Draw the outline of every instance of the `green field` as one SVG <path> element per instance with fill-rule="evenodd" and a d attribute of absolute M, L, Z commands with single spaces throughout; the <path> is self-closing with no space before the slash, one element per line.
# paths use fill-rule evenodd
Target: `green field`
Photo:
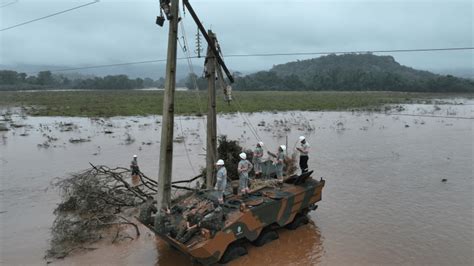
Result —
<path fill-rule="evenodd" d="M 82 116 L 86 117 L 97 116 L 109 117 L 115 116 L 162 114 L 163 93 L 155 91 L 47 91 L 45 92 L 0 92 L 0 106 L 10 106 L 23 107 L 28 114 L 42 116 Z M 238 111 L 249 112 L 303 110 L 313 111 L 328 110 L 378 110 L 385 104 L 400 104 L 456 97 L 462 97 L 473 98 L 473 94 L 458 95 L 391 92 L 321 92 L 299 91 L 295 92 L 277 91 L 269 91 L 249 92 L 233 91 L 234 101 L 229 105 L 224 102 L 222 95 L 218 94 L 217 103 L 218 112 L 225 113 L 230 113 Z M 177 114 L 183 114 L 198 115 L 206 112 L 207 98 L 205 92 L 185 91 L 176 92 L 176 103 L 175 110 Z"/>

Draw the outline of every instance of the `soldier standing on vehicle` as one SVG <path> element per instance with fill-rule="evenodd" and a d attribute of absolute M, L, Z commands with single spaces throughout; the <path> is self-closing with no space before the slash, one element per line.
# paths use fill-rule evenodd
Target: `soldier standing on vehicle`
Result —
<path fill-rule="evenodd" d="M 132 183 L 133 185 L 137 185 L 139 181 L 139 176 L 140 172 L 137 160 L 137 155 L 133 155 L 133 158 L 131 162 L 130 168 L 132 173 L 131 172 L 132 179 Z"/>
<path fill-rule="evenodd" d="M 238 168 L 237 170 L 239 174 L 239 188 L 242 194 L 243 194 L 249 193 L 250 190 L 248 185 L 249 181 L 249 172 L 252 170 L 253 166 L 246 158 L 247 158 L 246 153 L 243 152 L 238 155 L 241 159 L 239 163 L 238 164 Z"/>
<path fill-rule="evenodd" d="M 310 145 L 309 144 L 306 140 L 304 136 L 300 136 L 299 139 L 301 147 L 296 147 L 296 148 L 300 153 L 299 165 L 301 170 L 302 174 L 308 171 L 308 161 L 309 157 L 308 157 Z"/>
<path fill-rule="evenodd" d="M 258 142 L 256 147 L 253 153 L 253 161 L 255 174 L 255 178 L 260 178 L 262 174 L 262 167 L 263 161 L 262 163 L 263 151 L 263 142 Z"/>
<path fill-rule="evenodd" d="M 227 171 L 224 165 L 224 161 L 221 159 L 219 159 L 216 164 L 218 171 L 217 169 L 216 180 L 215 189 L 218 193 L 218 200 L 220 204 L 224 204 L 224 193 L 226 188 L 227 182 Z"/>
<path fill-rule="evenodd" d="M 276 175 L 279 181 L 283 181 L 283 172 L 285 161 L 284 163 L 285 157 L 286 146 L 281 144 L 276 155 L 270 152 L 268 152 L 268 154 L 275 158 L 274 164 L 276 167 Z"/>

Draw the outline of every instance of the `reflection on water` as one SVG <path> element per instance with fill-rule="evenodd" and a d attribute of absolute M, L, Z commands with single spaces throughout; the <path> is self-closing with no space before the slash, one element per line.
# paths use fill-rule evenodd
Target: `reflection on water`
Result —
<path fill-rule="evenodd" d="M 336 265 L 369 264 L 430 264 L 473 265 L 473 151 L 473 120 L 448 117 L 474 117 L 471 101 L 462 105 L 408 105 L 392 114 L 382 114 L 359 112 L 311 112 L 259 113 L 248 115 L 256 133 L 237 115 L 223 115 L 218 118 L 218 132 L 240 141 L 243 146 L 251 148 L 257 142 L 254 135 L 258 134 L 268 150 L 275 151 L 278 145 L 287 143 L 291 153 L 299 135 L 306 135 L 312 149 L 309 164 L 318 177 L 323 176 L 327 181 L 320 207 L 311 214 L 311 223 L 294 231 L 279 230 L 280 239 L 260 248 L 249 246 L 249 255 L 234 261 L 231 265 L 289 264 L 293 265 L 326 264 Z M 89 163 L 128 167 L 132 154 L 138 154 L 140 169 L 151 177 L 157 174 L 161 120 L 160 116 L 101 119 L 50 117 L 23 117 L 13 115 L 13 122 L 17 127 L 10 126 L 10 131 L 0 133 L 0 227 L 1 247 L 0 264 L 40 264 L 48 246 L 49 228 L 54 218 L 52 212 L 59 200 L 57 192 L 48 188 L 53 179 L 88 167 Z M 188 258 L 154 237 L 147 229 L 141 228 L 142 235 L 136 240 L 109 245 L 100 245 L 98 250 L 80 253 L 55 263 L 70 265 L 99 264 L 132 265 L 185 265 L 191 263 Z M 184 179 L 193 176 L 198 168 L 205 165 L 205 122 L 202 118 L 178 117 L 179 121 L 176 126 L 175 157 L 173 168 L 174 179 Z"/>

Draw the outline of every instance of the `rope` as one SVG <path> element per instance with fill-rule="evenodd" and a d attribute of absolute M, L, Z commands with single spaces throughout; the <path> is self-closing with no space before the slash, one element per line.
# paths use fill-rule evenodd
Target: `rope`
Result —
<path fill-rule="evenodd" d="M 257 142 L 262 140 L 258 134 L 258 130 L 254 127 L 249 118 L 244 114 L 239 111 L 243 109 L 242 108 L 237 98 L 234 94 L 233 98 L 234 100 L 237 104 L 238 105 L 237 112 L 242 118 L 247 125 L 253 135 L 257 141 Z M 219 52 L 223 60 L 224 60 L 224 55 L 221 49 L 219 49 Z M 224 80 L 221 80 L 222 83 L 224 83 Z M 220 70 L 220 65 L 219 67 L 219 72 Z"/>
<path fill-rule="evenodd" d="M 199 110 L 202 115 L 203 113 L 203 109 L 201 103 L 201 98 L 197 82 L 197 75 L 195 74 L 191 58 L 192 58 L 188 49 L 184 50 L 183 48 L 188 65 L 190 74 L 193 74 L 192 77 L 194 88 L 197 94 Z M 184 25 L 184 19 L 182 19 L 180 25 L 181 29 L 185 47 L 190 47 L 186 36 L 186 33 Z M 181 15 L 181 11 L 179 11 L 180 13 L 180 17 Z"/>

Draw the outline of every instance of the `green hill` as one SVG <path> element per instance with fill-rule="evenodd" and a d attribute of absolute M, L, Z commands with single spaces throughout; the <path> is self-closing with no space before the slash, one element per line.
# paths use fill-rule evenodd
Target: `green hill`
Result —
<path fill-rule="evenodd" d="M 330 55 L 313 59 L 291 62 L 275 66 L 268 71 L 263 71 L 237 78 L 235 88 L 242 90 L 324 90 L 347 91 L 406 91 L 429 92 L 474 92 L 474 81 L 460 78 L 449 75 L 445 76 L 415 69 L 401 65 L 391 56 L 378 56 L 371 54 L 347 54 L 343 55 Z"/>

